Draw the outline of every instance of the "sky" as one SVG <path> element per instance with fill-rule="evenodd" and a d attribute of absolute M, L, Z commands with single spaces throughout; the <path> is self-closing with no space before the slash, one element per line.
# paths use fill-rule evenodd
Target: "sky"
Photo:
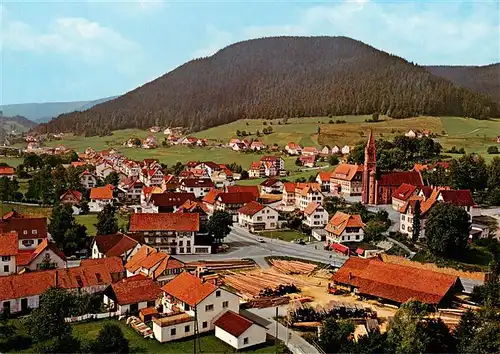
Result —
<path fill-rule="evenodd" d="M 421 65 L 484 65 L 500 61 L 500 2 L 496 0 L 435 0 L 431 1 L 365 0 L 310 1 L 248 0 L 244 1 L 134 0 L 117 1 L 85 0 L 0 0 L 0 104 L 38 102 L 91 100 L 125 93 L 156 78 L 194 58 L 212 55 L 229 44 L 246 39 L 283 35 L 298 36 L 348 36 Z"/>

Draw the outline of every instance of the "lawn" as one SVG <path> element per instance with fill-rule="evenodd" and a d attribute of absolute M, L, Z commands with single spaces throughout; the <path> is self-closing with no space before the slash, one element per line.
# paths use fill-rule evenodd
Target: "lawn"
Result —
<path fill-rule="evenodd" d="M 96 233 L 96 229 L 94 225 L 97 223 L 97 214 L 88 214 L 86 215 L 77 215 L 75 216 L 75 220 L 80 224 L 84 225 L 87 229 L 87 234 L 90 236 L 94 236 Z M 118 224 L 120 229 L 124 230 L 126 227 L 128 222 L 128 218 L 121 215 L 117 213 Z"/>
<path fill-rule="evenodd" d="M 9 211 L 14 210 L 22 214 L 29 215 L 35 217 L 48 217 L 51 215 L 52 209 L 51 207 L 31 206 L 30 204 L 29 206 L 20 204 L 12 203 L 0 202 L 0 207 L 3 215 Z"/>
<path fill-rule="evenodd" d="M 23 158 L 16 157 L 12 157 L 0 156 L 0 163 L 5 163 L 10 166 L 12 167 L 16 167 L 21 164 L 23 163 Z"/>
<path fill-rule="evenodd" d="M 305 241 L 308 237 L 308 236 L 297 231 L 293 230 L 284 230 L 280 231 L 267 231 L 260 234 L 261 236 L 269 238 L 280 239 L 284 241 L 288 241 L 288 242 L 299 239 L 304 239 Z"/>

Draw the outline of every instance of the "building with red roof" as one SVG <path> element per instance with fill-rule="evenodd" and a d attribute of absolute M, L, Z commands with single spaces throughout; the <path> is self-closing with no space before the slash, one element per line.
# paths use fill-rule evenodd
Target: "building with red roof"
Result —
<path fill-rule="evenodd" d="M 97 184 L 97 177 L 92 173 L 87 170 L 86 170 L 79 175 L 80 180 L 80 184 L 86 189 L 94 188 Z"/>
<path fill-rule="evenodd" d="M 182 205 L 188 200 L 195 201 L 196 197 L 194 193 L 188 192 L 166 192 L 164 193 L 155 193 L 151 195 L 151 202 L 153 206 L 154 206 L 158 213 L 167 213 L 174 212 Z"/>
<path fill-rule="evenodd" d="M 351 164 L 339 164 L 334 170 L 331 174 L 330 179 L 330 190 L 334 195 L 349 196 L 357 196 L 361 195 L 362 182 L 363 170 L 363 166 L 359 165 Z"/>
<path fill-rule="evenodd" d="M 260 183 L 261 190 L 263 194 L 279 194 L 283 192 L 283 188 L 284 188 L 283 184 L 284 183 L 279 180 L 274 178 L 269 178 L 264 181 Z"/>
<path fill-rule="evenodd" d="M 186 193 L 193 193 L 196 198 L 203 198 L 210 190 L 215 188 L 213 181 L 209 178 L 183 178 L 180 182 L 179 190 Z"/>
<path fill-rule="evenodd" d="M 403 183 L 393 192 L 392 197 L 392 205 L 393 209 L 398 210 L 412 197 L 416 195 L 420 192 L 420 188 L 411 184 Z"/>
<path fill-rule="evenodd" d="M 227 311 L 214 322 L 215 328 L 215 336 L 227 343 L 237 350 L 247 348 L 267 342 L 266 341 L 267 334 L 266 327 L 236 312 L 231 311 Z"/>
<path fill-rule="evenodd" d="M 7 233 L 13 231 L 15 231 L 19 240 L 18 245 L 19 250 L 35 250 L 39 244 L 48 237 L 47 226 L 47 218 L 35 218 L 22 215 L 16 212 L 10 212 L 4 215 L 0 221 L 0 233 Z"/>
<path fill-rule="evenodd" d="M 207 224 L 208 220 L 208 207 L 203 202 L 199 201 L 196 201 L 188 200 L 180 206 L 175 212 L 178 213 L 195 213 L 199 215 L 199 219 L 200 227 L 201 227 Z"/>
<path fill-rule="evenodd" d="M 377 258 L 365 259 L 357 257 L 350 257 L 332 277 L 334 285 L 356 292 L 359 296 L 382 299 L 391 303 L 400 304 L 412 299 L 431 305 L 437 306 L 444 305 L 451 300 L 454 293 L 462 291 L 463 287 L 458 277 L 419 268 L 383 262 Z"/>
<path fill-rule="evenodd" d="M 251 201 L 242 207 L 238 209 L 238 224 L 243 227 L 246 228 L 252 232 L 256 231 L 260 231 L 276 229 L 278 226 L 278 219 L 279 215 L 277 211 L 272 208 L 268 206 L 265 206 L 255 201 Z"/>
<path fill-rule="evenodd" d="M 285 150 L 288 155 L 293 155 L 293 156 L 302 154 L 302 149 L 303 149 L 300 145 L 293 142 L 289 142 L 285 147 Z"/>
<path fill-rule="evenodd" d="M 332 173 L 331 171 L 321 171 L 323 172 L 319 172 L 316 177 L 316 182 L 320 184 L 322 191 L 327 192 L 331 191 L 330 190 L 330 181 Z"/>
<path fill-rule="evenodd" d="M 218 194 L 216 198 L 215 197 L 214 211 L 218 210 L 227 212 L 233 215 L 233 221 L 236 222 L 238 221 L 238 210 L 245 205 L 245 204 L 255 200 L 254 194 L 250 192 L 223 192 Z"/>
<path fill-rule="evenodd" d="M 90 202 L 88 203 L 90 212 L 99 212 L 103 210 L 106 205 L 111 205 L 114 200 L 113 194 L 115 187 L 109 184 L 105 186 L 91 188 L 90 193 Z"/>
<path fill-rule="evenodd" d="M 302 166 L 311 168 L 315 166 L 316 162 L 316 155 L 303 155 L 299 157 L 299 161 L 300 161 Z"/>
<path fill-rule="evenodd" d="M 13 167 L 7 166 L 0 166 L 0 178 L 6 177 L 7 178 L 11 180 L 13 180 L 15 175 L 15 171 Z"/>
<path fill-rule="evenodd" d="M 122 233 L 116 233 L 118 234 L 102 235 L 96 235 L 93 240 L 91 248 L 92 252 L 91 258 L 120 257 L 125 262 L 129 259 L 140 249 L 140 245 L 137 240 Z"/>
<path fill-rule="evenodd" d="M 328 221 L 328 217 L 329 217 L 328 213 L 320 203 L 314 202 L 310 202 L 307 206 L 303 211 L 304 218 L 302 223 L 312 229 L 317 228 L 324 228 Z"/>
<path fill-rule="evenodd" d="M 74 190 L 68 190 L 60 196 L 60 203 L 63 204 L 68 204 L 73 206 L 77 206 L 81 203 L 82 199 L 82 193 L 78 191 Z"/>
<path fill-rule="evenodd" d="M 325 228 L 326 236 L 325 246 L 330 247 L 333 243 L 356 242 L 361 242 L 364 237 L 364 229 L 365 225 L 362 220 L 360 215 L 356 214 L 352 215 L 341 212 L 336 212 L 332 218 L 329 221 Z"/>
<path fill-rule="evenodd" d="M 234 185 L 232 186 L 226 186 L 226 192 L 231 193 L 251 193 L 256 201 L 260 198 L 260 192 L 258 186 L 254 185 L 247 185 L 249 186 L 241 185 Z"/>

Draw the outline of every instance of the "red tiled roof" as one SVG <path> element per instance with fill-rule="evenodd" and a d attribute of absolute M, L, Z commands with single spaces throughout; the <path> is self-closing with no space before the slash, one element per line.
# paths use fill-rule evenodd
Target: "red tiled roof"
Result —
<path fill-rule="evenodd" d="M 439 304 L 443 298 L 456 284 L 460 284 L 460 280 L 456 277 L 418 268 L 388 263 L 373 259 L 368 260 L 356 257 L 351 257 L 344 264 L 332 277 L 335 282 L 343 284 L 348 284 L 357 287 L 360 293 L 378 297 L 402 303 L 412 298 L 428 304 Z"/>
<path fill-rule="evenodd" d="M 199 303 L 208 296 L 214 292 L 217 288 L 216 286 L 208 282 L 203 282 L 197 277 L 186 272 L 183 272 L 161 288 L 166 293 L 174 297 L 191 306 L 194 306 Z"/>
<path fill-rule="evenodd" d="M 244 204 L 254 200 L 255 198 L 253 193 L 247 192 L 222 192 L 224 193 L 220 193 L 217 197 L 217 200 L 225 204 Z"/>
<path fill-rule="evenodd" d="M 91 188 L 90 195 L 90 199 L 99 200 L 108 200 L 113 198 L 113 191 L 114 187 L 113 186 L 108 184 L 108 185 L 101 187 L 97 187 Z"/>
<path fill-rule="evenodd" d="M 272 155 L 269 155 L 261 157 L 260 161 L 265 162 L 275 162 L 281 159 L 281 157 L 280 156 Z"/>
<path fill-rule="evenodd" d="M 318 151 L 316 147 L 313 147 L 307 146 L 303 148 L 303 152 L 312 152 L 314 153 Z"/>
<path fill-rule="evenodd" d="M 71 166 L 76 167 L 85 166 L 86 164 L 85 162 L 79 161 L 74 161 L 76 162 L 71 162 Z"/>
<path fill-rule="evenodd" d="M 60 258 L 64 261 L 66 261 L 66 258 L 63 252 L 53 243 L 48 241 L 48 239 L 44 239 L 41 244 L 37 246 L 37 248 L 33 251 L 20 252 L 16 257 L 16 265 L 21 266 L 25 266 L 29 264 L 34 260 L 44 251 L 48 249 L 50 250 Z"/>
<path fill-rule="evenodd" d="M 154 301 L 162 294 L 161 288 L 151 278 L 135 277 L 123 278 L 120 282 L 112 284 L 111 287 L 119 305 L 135 304 L 136 303 L 148 301 Z"/>
<path fill-rule="evenodd" d="M 238 210 L 238 213 L 251 216 L 255 215 L 255 214 L 265 208 L 263 205 L 255 201 L 252 201 L 246 204 Z"/>
<path fill-rule="evenodd" d="M 393 192 L 392 197 L 400 200 L 405 201 L 409 199 L 416 192 L 417 188 L 416 186 L 410 184 L 404 183 L 400 186 Z"/>
<path fill-rule="evenodd" d="M 181 185 L 183 185 L 189 188 L 195 188 L 199 187 L 204 188 L 213 188 L 214 184 L 211 179 L 207 178 L 186 178 L 181 181 Z"/>
<path fill-rule="evenodd" d="M 410 184 L 419 187 L 424 185 L 420 172 L 416 171 L 401 171 L 397 172 L 387 172 L 382 174 L 376 183 L 380 186 L 399 186 L 404 183 Z"/>
<path fill-rule="evenodd" d="M 203 213 L 208 213 L 208 209 L 204 203 L 198 201 L 194 201 L 188 200 L 180 206 L 180 207 L 175 211 L 179 213 L 188 212 L 196 212 L 200 213 L 200 208 Z"/>
<path fill-rule="evenodd" d="M 0 166 L 0 176 L 9 176 L 14 174 L 14 168 L 7 166 Z"/>
<path fill-rule="evenodd" d="M 319 178 L 322 182 L 324 181 L 329 182 L 330 180 L 331 175 L 332 177 L 332 172 L 319 172 L 318 174 Z"/>
<path fill-rule="evenodd" d="M 155 206 L 164 207 L 178 207 L 184 203 L 188 200 L 196 200 L 194 193 L 189 193 L 167 192 L 165 193 L 153 194 L 151 198 Z"/>
<path fill-rule="evenodd" d="M 235 186 L 228 186 L 226 187 L 226 191 L 230 193 L 247 193 L 245 192 L 251 193 L 256 200 L 260 197 L 259 187 L 254 185 L 252 186 L 233 185 Z"/>
<path fill-rule="evenodd" d="M 326 231 L 333 233 L 337 235 L 341 235 L 344 230 L 348 227 L 363 228 L 364 224 L 362 221 L 361 216 L 357 214 L 351 215 L 341 212 L 336 212 L 329 222 L 325 228 Z"/>
<path fill-rule="evenodd" d="M 153 231 L 199 231 L 199 215 L 194 213 L 181 214 L 173 213 L 147 213 L 141 214 L 133 213 L 130 218 L 130 232 Z"/>
<path fill-rule="evenodd" d="M 218 327 L 227 332 L 235 337 L 239 337 L 241 335 L 252 326 L 254 322 L 234 312 L 229 310 L 227 311 L 220 317 L 214 322 L 214 325 Z"/>
<path fill-rule="evenodd" d="M 80 261 L 80 266 L 87 266 L 85 267 L 98 266 L 104 267 L 111 273 L 117 273 L 124 272 L 124 267 L 121 258 L 117 257 L 105 257 L 107 258 L 95 259 L 85 259 Z"/>
<path fill-rule="evenodd" d="M 439 194 L 444 202 L 447 202 L 457 206 L 474 206 L 476 205 L 472 197 L 470 190 L 441 190 Z"/>
<path fill-rule="evenodd" d="M 252 162 L 250 166 L 250 170 L 259 170 L 262 164 L 262 162 L 260 161 L 255 161 L 257 162 Z"/>
<path fill-rule="evenodd" d="M 10 217 L 11 218 L 0 220 L 0 232 L 16 231 L 19 239 L 40 239 L 47 238 L 47 218 Z M 37 233 L 32 233 L 34 229 Z"/>
<path fill-rule="evenodd" d="M 14 255 L 18 253 L 18 237 L 17 232 L 14 231 L 6 233 L 0 234 L 0 256 L 10 256 Z"/>
<path fill-rule="evenodd" d="M 259 184 L 262 186 L 267 187 L 271 187 L 275 185 L 275 184 L 280 182 L 280 181 L 274 178 L 271 178 L 267 179 Z"/>
<path fill-rule="evenodd" d="M 96 235 L 94 238 L 94 242 L 95 242 L 100 253 L 103 253 L 106 257 L 110 257 L 114 256 L 121 257 L 121 255 L 131 249 L 135 248 L 138 243 L 137 241 L 130 237 L 121 233 L 106 235 Z"/>
<path fill-rule="evenodd" d="M 293 193 L 295 192 L 296 184 L 292 182 L 285 182 L 284 185 L 284 191 L 286 191 L 288 193 Z"/>
<path fill-rule="evenodd" d="M 60 200 L 62 200 L 67 196 L 72 196 L 79 201 L 81 201 L 82 197 L 82 193 L 78 191 L 74 190 L 69 190 L 64 193 L 64 194 L 60 196 Z"/>
<path fill-rule="evenodd" d="M 315 212 L 316 209 L 320 206 L 319 204 L 315 202 L 310 202 L 304 210 L 304 214 L 309 215 Z"/>
<path fill-rule="evenodd" d="M 362 173 L 363 171 L 363 166 L 361 165 L 343 164 L 339 164 L 335 169 L 331 175 L 331 178 L 339 179 L 344 180 L 350 181 L 351 180 L 357 175 L 355 174 Z"/>
<path fill-rule="evenodd" d="M 221 191 L 216 189 L 212 189 L 203 197 L 202 201 L 209 204 L 214 204 L 217 197 L 220 193 L 224 193 Z"/>
<path fill-rule="evenodd" d="M 331 244 L 331 249 L 344 254 L 348 254 L 349 252 L 349 248 L 346 246 L 335 242 Z"/>

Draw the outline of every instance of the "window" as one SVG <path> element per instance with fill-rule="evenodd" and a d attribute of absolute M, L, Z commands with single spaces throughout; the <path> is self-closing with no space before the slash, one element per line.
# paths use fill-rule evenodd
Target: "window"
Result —
<path fill-rule="evenodd" d="M 23 234 L 26 235 L 28 234 L 28 230 L 23 230 Z"/>
<path fill-rule="evenodd" d="M 205 311 L 207 312 L 215 310 L 214 309 L 214 305 L 212 304 L 208 305 L 205 306 Z"/>
<path fill-rule="evenodd" d="M 205 320 L 202 324 L 202 328 L 207 328 L 208 326 L 207 320 L 206 322 Z"/>
<path fill-rule="evenodd" d="M 6 265 L 4 267 L 4 272 L 9 273 L 9 267 L 10 266 Z"/>
<path fill-rule="evenodd" d="M 222 304 L 223 309 L 224 308 L 227 308 L 228 306 L 228 301 L 224 301 Z"/>
<path fill-rule="evenodd" d="M 181 239 L 179 242 L 179 246 L 183 246 L 183 242 Z"/>
<path fill-rule="evenodd" d="M 221 292 L 222 291 L 218 290 L 216 292 L 216 297 L 220 297 L 221 296 Z"/>
<path fill-rule="evenodd" d="M 179 253 L 184 253 L 184 248 L 182 247 L 180 248 L 179 249 Z"/>
<path fill-rule="evenodd" d="M 186 246 L 189 247 L 191 246 L 191 241 L 189 240 L 186 241 Z"/>
<path fill-rule="evenodd" d="M 32 234 L 35 235 L 37 235 L 38 231 L 37 233 L 38 230 L 34 229 L 33 231 L 32 229 Z"/>
<path fill-rule="evenodd" d="M 403 215 L 401 215 L 401 220 L 404 221 L 405 221 L 405 216 Z"/>
<path fill-rule="evenodd" d="M 189 311 L 190 309 L 190 305 L 185 303 L 184 305 L 184 309 L 185 311 Z"/>
<path fill-rule="evenodd" d="M 186 253 L 191 253 L 191 248 L 189 247 L 186 248 Z"/>
<path fill-rule="evenodd" d="M 5 262 L 9 261 L 11 260 L 11 256 L 2 256 L 2 261 Z"/>
<path fill-rule="evenodd" d="M 257 221 L 261 221 L 262 219 L 263 218 L 259 216 L 258 218 L 257 216 Z"/>
<path fill-rule="evenodd" d="M 191 326 L 187 325 L 185 327 L 185 333 L 188 333 L 190 331 L 190 327 Z"/>
<path fill-rule="evenodd" d="M 401 226 L 402 231 L 403 230 L 405 230 L 405 226 L 403 223 Z"/>
<path fill-rule="evenodd" d="M 247 337 L 246 336 L 243 340 L 243 344 L 245 344 L 245 345 L 249 343 L 249 338 Z"/>
<path fill-rule="evenodd" d="M 359 240 L 360 236 L 358 235 L 356 235 L 356 240 Z"/>
<path fill-rule="evenodd" d="M 175 336 L 176 334 L 176 328 L 172 328 L 170 332 L 172 332 L 170 334 L 172 335 L 170 336 Z"/>

